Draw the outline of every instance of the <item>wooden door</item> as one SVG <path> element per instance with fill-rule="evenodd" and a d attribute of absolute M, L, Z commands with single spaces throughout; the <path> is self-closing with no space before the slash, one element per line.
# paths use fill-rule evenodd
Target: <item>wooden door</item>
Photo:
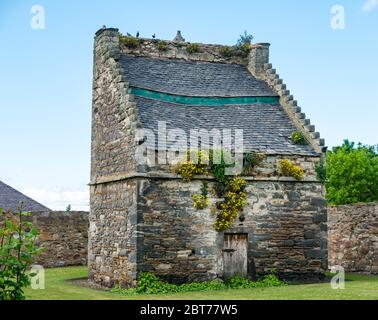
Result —
<path fill-rule="evenodd" d="M 247 277 L 247 249 L 248 239 L 247 234 L 224 234 L 223 260 L 224 272 L 224 277 L 227 278 L 237 275 Z"/>

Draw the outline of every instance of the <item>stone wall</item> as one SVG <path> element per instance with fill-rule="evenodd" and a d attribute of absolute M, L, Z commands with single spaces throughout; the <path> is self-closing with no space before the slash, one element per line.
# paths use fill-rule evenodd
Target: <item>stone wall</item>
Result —
<path fill-rule="evenodd" d="M 137 188 L 137 181 L 123 181 L 107 184 L 103 184 L 91 187 L 91 206 L 88 247 L 89 251 L 88 259 L 89 277 L 91 280 L 104 286 L 110 287 L 117 283 L 127 286 L 134 285 L 136 278 L 136 260 L 137 248 L 136 233 L 137 219 L 136 212 L 137 200 L 136 196 Z"/>
<path fill-rule="evenodd" d="M 285 155 L 268 154 L 270 155 L 261 155 L 263 159 L 259 164 L 254 167 L 252 173 L 245 173 L 245 177 L 262 178 L 277 178 L 279 174 L 279 160 L 290 160 L 294 164 L 300 166 L 305 172 L 304 180 L 312 182 L 317 181 L 316 166 L 320 160 L 319 156 L 307 156 Z M 173 172 L 172 165 L 167 162 L 166 164 L 159 164 L 157 151 L 155 154 L 155 160 L 154 164 L 140 165 L 137 168 L 139 173 L 147 173 L 151 175 L 155 175 L 168 174 Z M 182 155 L 177 159 L 181 160 L 186 155 Z M 130 177 L 130 172 L 123 176 L 124 177 Z M 287 179 L 283 177 L 280 179 L 284 180 Z M 290 180 L 295 180 L 291 178 L 288 178 Z"/>
<path fill-rule="evenodd" d="M 93 94 L 92 110 L 91 183 L 101 182 L 103 177 L 112 177 L 113 180 L 121 173 L 133 171 L 135 167 L 134 155 L 135 141 L 135 131 L 138 124 L 136 117 L 136 108 L 133 96 L 128 93 L 129 87 L 117 62 L 120 54 L 119 45 L 119 35 L 117 29 L 107 29 L 99 31 L 95 40 L 94 49 Z"/>
<path fill-rule="evenodd" d="M 34 225 L 39 231 L 40 235 L 37 243 L 43 250 L 41 254 L 37 256 L 35 263 L 47 267 L 56 267 L 80 265 L 86 265 L 87 261 L 88 224 L 88 212 L 79 212 L 52 211 L 48 212 L 39 212 L 33 213 L 30 219 Z"/>
<path fill-rule="evenodd" d="M 180 181 L 147 179 L 140 182 L 140 201 L 138 207 L 138 214 L 140 221 L 138 228 L 139 245 L 139 252 L 145 259 L 138 264 L 138 271 L 152 271 L 170 282 L 179 282 L 207 280 L 223 276 L 222 255 L 224 233 L 239 233 L 248 234 L 248 273 L 250 277 L 261 276 L 275 269 L 286 279 L 300 278 L 300 280 L 321 278 L 327 268 L 327 214 L 322 185 L 318 183 L 310 183 L 259 181 L 249 182 L 247 187 L 248 205 L 244 210 L 245 222 L 236 220 L 233 227 L 225 232 L 216 232 L 213 227 L 215 216 L 210 207 L 204 210 L 193 209 L 193 201 L 191 197 L 194 193 L 200 193 L 201 181 L 186 183 Z M 211 198 L 212 206 L 217 200 L 213 194 Z M 209 183 L 209 191 L 213 189 L 213 183 Z"/>
<path fill-rule="evenodd" d="M 224 63 L 233 63 L 247 65 L 248 63 L 248 58 L 239 57 L 235 56 L 231 57 L 224 57 L 221 52 L 221 50 L 228 46 L 209 44 L 197 44 L 199 49 L 197 53 L 190 53 L 186 50 L 190 44 L 189 42 L 181 42 L 181 43 L 170 41 L 165 41 L 153 39 L 140 39 L 140 45 L 136 48 L 129 48 L 125 45 L 121 45 L 122 52 L 127 54 L 132 53 L 133 55 L 166 58 L 171 58 L 188 60 Z M 158 50 L 158 44 L 162 42 L 165 44 L 166 48 L 164 51 Z"/>
<path fill-rule="evenodd" d="M 332 206 L 328 207 L 329 251 L 329 267 L 340 265 L 344 267 L 347 272 L 361 272 L 374 273 L 378 274 L 378 203 L 362 204 L 338 206 Z"/>
<path fill-rule="evenodd" d="M 133 178 L 128 180 L 102 184 L 92 187 L 92 210 L 90 220 L 89 265 L 90 279 L 104 286 L 111 287 L 118 283 L 124 286 L 134 286 L 138 272 L 150 271 L 171 282 L 177 283 L 208 280 L 223 276 L 222 254 L 224 233 L 240 233 L 248 235 L 248 274 L 251 278 L 259 277 L 276 269 L 281 277 L 291 280 L 310 281 L 321 279 L 327 269 L 327 212 L 323 187 L 319 182 L 306 182 L 263 180 L 248 181 L 248 206 L 244 209 L 245 221 L 236 220 L 233 227 L 225 232 L 216 232 L 214 228 L 215 215 L 210 208 L 219 200 L 211 196 L 212 205 L 206 210 L 197 210 L 193 208 L 192 194 L 200 192 L 202 181 L 196 180 L 186 184 L 179 179 L 163 178 Z M 211 192 L 214 182 L 208 180 Z"/>
<path fill-rule="evenodd" d="M 138 123 L 136 116 L 136 105 L 132 95 L 128 93 L 129 85 L 123 74 L 117 61 L 120 56 L 119 34 L 117 29 L 100 29 L 96 34 L 94 46 L 93 92 L 92 113 L 91 173 L 90 202 L 91 204 L 89 238 L 88 246 L 89 250 L 88 261 L 90 279 L 102 285 L 110 287 L 117 283 L 125 285 L 134 285 L 136 276 L 135 257 L 137 251 L 134 231 L 136 208 L 136 181 L 120 181 L 124 174 L 136 171 L 136 163 L 134 157 L 136 144 L 135 134 Z"/>

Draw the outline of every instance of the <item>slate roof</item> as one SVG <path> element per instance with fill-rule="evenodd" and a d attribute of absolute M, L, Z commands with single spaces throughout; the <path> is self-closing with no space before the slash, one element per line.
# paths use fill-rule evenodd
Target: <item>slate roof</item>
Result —
<path fill-rule="evenodd" d="M 255 151 L 272 154 L 314 156 L 318 156 L 311 146 L 295 145 L 290 138 L 297 129 L 279 103 L 275 104 L 269 104 L 265 103 L 248 105 L 217 105 L 213 106 L 182 104 L 166 101 L 158 97 L 146 96 L 134 94 L 141 124 L 144 128 L 154 130 L 156 136 L 158 121 L 166 121 L 168 129 L 183 129 L 186 133 L 189 141 L 189 134 L 191 129 L 220 129 L 231 129 L 233 134 L 238 129 L 242 129 L 244 137 L 244 148 L 246 152 Z M 150 91 L 188 97 L 279 97 L 266 82 L 258 80 L 251 74 L 245 66 L 233 64 L 193 61 L 175 59 L 135 56 L 128 54 L 123 54 L 119 60 L 125 77 L 129 83 L 130 87 L 145 89 Z M 157 148 L 153 142 L 147 140 L 147 145 L 151 148 Z"/>
<path fill-rule="evenodd" d="M 33 212 L 41 212 L 50 211 L 50 209 L 46 207 L 34 200 L 30 198 L 18 191 L 6 184 L 0 181 L 0 208 L 7 210 L 11 209 L 16 211 L 19 203 L 21 200 L 23 203 L 23 210 Z"/>
<path fill-rule="evenodd" d="M 314 156 L 318 155 L 309 145 L 304 146 L 293 144 L 290 139 L 292 132 L 297 130 L 280 105 L 239 105 L 217 106 L 199 106 L 178 104 L 140 97 L 135 97 L 135 101 L 138 107 L 140 119 L 144 128 L 148 129 L 152 129 L 157 137 L 157 131 L 158 121 L 166 121 L 167 130 L 178 128 L 184 130 L 189 141 L 190 129 L 205 129 L 210 131 L 213 129 L 219 129 L 221 133 L 223 128 L 232 129 L 232 138 L 236 129 L 243 129 L 244 148 L 245 152 L 253 151 L 262 152 L 269 154 L 281 154 L 286 155 L 291 154 L 309 156 Z M 157 143 L 147 140 L 148 148 L 157 149 Z M 167 143 L 168 148 L 173 144 Z"/>
<path fill-rule="evenodd" d="M 167 59 L 144 57 L 140 57 L 124 54 L 120 59 L 125 75 L 131 86 L 161 92 L 172 94 L 188 96 L 215 97 L 275 96 L 278 95 L 263 81 L 257 80 L 247 69 L 245 66 L 233 64 L 218 63 L 194 61 L 190 61 L 175 59 Z"/>

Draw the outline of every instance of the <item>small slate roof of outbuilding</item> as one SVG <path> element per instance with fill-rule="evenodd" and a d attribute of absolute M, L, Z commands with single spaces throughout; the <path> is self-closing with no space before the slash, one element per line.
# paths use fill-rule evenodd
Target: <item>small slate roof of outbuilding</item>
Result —
<path fill-rule="evenodd" d="M 23 202 L 23 211 L 37 212 L 41 212 L 50 211 L 50 209 L 34 200 L 6 184 L 0 181 L 0 208 L 7 210 L 11 210 L 16 211 L 21 201 Z"/>

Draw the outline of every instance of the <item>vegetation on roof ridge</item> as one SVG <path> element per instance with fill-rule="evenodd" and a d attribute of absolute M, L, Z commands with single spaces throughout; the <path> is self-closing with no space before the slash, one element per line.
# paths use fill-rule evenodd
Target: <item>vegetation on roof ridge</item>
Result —
<path fill-rule="evenodd" d="M 220 53 L 224 58 L 239 57 L 245 58 L 249 55 L 251 48 L 252 41 L 254 38 L 252 34 L 250 34 L 245 30 L 244 33 L 240 35 L 235 45 L 231 46 L 225 45 L 221 45 Z M 130 49 L 135 49 L 139 47 L 142 41 L 139 37 L 139 31 L 135 36 L 128 33 L 124 36 L 121 32 L 119 37 L 121 46 L 125 46 Z M 168 43 L 171 43 L 177 46 L 182 46 L 182 43 L 174 43 L 173 41 L 161 40 L 156 39 L 156 35 L 154 34 L 151 40 L 155 41 L 157 49 L 161 52 L 167 50 Z M 185 43 L 186 47 L 186 51 L 190 54 L 199 53 L 201 46 L 206 44 L 194 43 Z"/>

